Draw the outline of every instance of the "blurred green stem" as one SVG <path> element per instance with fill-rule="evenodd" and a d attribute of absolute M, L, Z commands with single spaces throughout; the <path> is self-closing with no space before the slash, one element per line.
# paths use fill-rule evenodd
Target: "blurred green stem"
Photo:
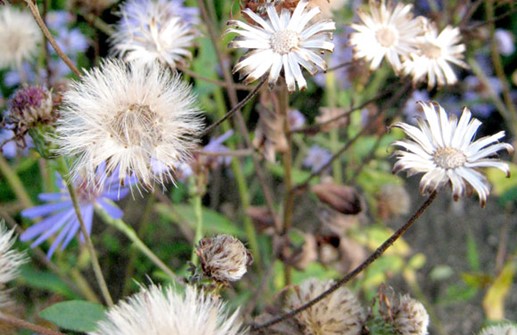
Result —
<path fill-rule="evenodd" d="M 237 157 L 231 160 L 231 167 L 235 178 L 242 207 L 242 215 L 246 234 L 251 251 L 253 255 L 254 261 L 260 272 L 261 257 L 255 229 L 251 220 L 247 215 L 246 212 L 250 205 L 250 199 L 248 186 L 240 162 Z M 216 111 L 219 117 L 223 117 L 227 110 L 221 88 L 217 88 L 214 94 L 217 106 Z M 221 124 L 224 132 L 229 131 L 230 127 L 229 122 L 225 122 Z M 235 145 L 229 141 L 228 146 L 231 150 L 235 150 Z"/>
<path fill-rule="evenodd" d="M 195 233 L 193 241 L 193 245 L 191 258 L 191 262 L 196 265 L 198 264 L 198 257 L 196 253 L 196 247 L 199 242 L 203 236 L 203 226 L 202 203 L 202 198 L 201 194 L 197 188 L 194 193 L 191 197 L 191 201 L 194 211 L 196 222 L 196 226 Z"/>
<path fill-rule="evenodd" d="M 4 176 L 7 182 L 15 194 L 17 198 L 22 204 L 26 208 L 32 207 L 33 204 L 21 180 L 11 167 L 3 155 L 0 155 L 0 171 Z"/>
<path fill-rule="evenodd" d="M 15 327 L 15 328 L 19 328 L 26 329 L 39 334 L 44 335 L 66 335 L 61 332 L 40 326 L 18 318 L 17 317 L 0 312 L 0 320 L 2 323 L 6 323 Z"/>
<path fill-rule="evenodd" d="M 110 307 L 114 305 L 101 269 L 95 249 L 83 219 L 78 198 L 73 185 L 68 175 L 69 171 L 66 161 L 63 157 L 59 157 L 57 160 L 59 170 L 65 182 L 70 195 L 77 218 L 79 222 L 81 232 L 83 236 L 89 252 L 94 273 L 100 289 L 106 303 Z"/>
<path fill-rule="evenodd" d="M 489 24 L 490 46 L 491 57 L 495 72 L 502 86 L 502 93 L 508 114 L 505 118 L 506 124 L 511 127 L 512 132 L 514 136 L 517 136 L 517 112 L 512 99 L 510 90 L 510 86 L 507 79 L 497 45 L 497 41 L 494 36 L 495 32 L 495 23 L 494 0 L 486 0 L 485 3 L 486 15 L 486 19 Z"/>
<path fill-rule="evenodd" d="M 278 102 L 279 111 L 276 111 L 283 117 L 283 129 L 287 145 L 286 149 L 282 154 L 284 173 L 284 190 L 283 219 L 283 225 L 281 235 L 286 238 L 292 225 L 292 220 L 294 208 L 294 198 L 295 194 L 292 190 L 293 186 L 292 177 L 292 144 L 288 113 L 289 103 L 289 93 L 285 81 L 282 80 L 279 85 Z M 284 262 L 284 286 L 289 286 L 291 283 L 291 267 L 289 262 Z"/>
<path fill-rule="evenodd" d="M 335 72 L 333 71 L 325 74 L 326 82 L 326 88 L 325 92 L 327 99 L 327 107 L 334 110 L 337 106 L 337 92 L 336 87 Z M 330 137 L 330 143 L 332 152 L 336 151 L 340 148 L 339 137 L 339 127 L 333 127 L 330 131 L 329 135 Z M 342 172 L 341 159 L 337 159 L 332 162 L 333 176 L 336 183 L 341 183 L 343 179 Z M 339 124 L 341 120 L 336 120 L 335 123 Z M 330 115 L 334 115 L 334 113 L 330 113 Z"/>
<path fill-rule="evenodd" d="M 145 256 L 165 273 L 173 280 L 177 280 L 176 275 L 161 261 L 159 257 L 154 254 L 137 235 L 134 229 L 122 220 L 120 219 L 113 219 L 100 205 L 95 207 L 96 212 L 102 219 L 105 223 L 115 228 L 122 233 L 132 242 L 134 246 L 142 252 Z"/>

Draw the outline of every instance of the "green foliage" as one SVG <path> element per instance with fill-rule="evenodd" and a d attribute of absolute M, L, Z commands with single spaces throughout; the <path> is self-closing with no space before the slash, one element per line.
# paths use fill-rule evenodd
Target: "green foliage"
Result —
<path fill-rule="evenodd" d="M 105 310 L 103 306 L 98 304 L 85 301 L 75 300 L 73 301 L 68 301 L 55 304 L 45 309 L 39 313 L 40 317 L 57 325 L 61 328 L 79 332 L 90 332 L 96 330 L 96 324 L 105 317 Z"/>

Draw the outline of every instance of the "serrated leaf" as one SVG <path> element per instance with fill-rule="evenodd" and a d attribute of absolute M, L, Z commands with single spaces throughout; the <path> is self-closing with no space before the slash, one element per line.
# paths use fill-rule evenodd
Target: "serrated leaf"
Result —
<path fill-rule="evenodd" d="M 203 206 L 202 213 L 204 235 L 227 234 L 239 237 L 245 237 L 244 229 L 239 229 L 238 225 L 219 213 Z M 155 208 L 160 214 L 174 222 L 178 222 L 180 220 L 188 225 L 190 228 L 195 229 L 196 225 L 196 216 L 193 208 L 191 205 L 183 204 L 175 204 L 172 209 L 163 204 L 157 204 Z"/>
<path fill-rule="evenodd" d="M 503 268 L 501 272 L 495 279 L 489 288 L 483 300 L 483 308 L 488 320 L 504 320 L 504 303 L 505 299 L 508 294 L 513 282 L 513 277 L 515 273 L 515 266 L 512 262 L 508 262 Z"/>
<path fill-rule="evenodd" d="M 105 317 L 105 310 L 102 305 L 85 301 L 74 300 L 76 301 L 68 301 L 55 304 L 45 309 L 39 313 L 40 317 L 55 324 L 61 328 L 79 332 L 90 332 L 95 330 L 97 323 Z"/>

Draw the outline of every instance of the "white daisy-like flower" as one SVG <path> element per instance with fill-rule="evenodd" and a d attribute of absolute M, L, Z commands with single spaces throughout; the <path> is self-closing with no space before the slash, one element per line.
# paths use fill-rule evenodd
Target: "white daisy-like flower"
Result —
<path fill-rule="evenodd" d="M 0 222 L 0 308 L 5 307 L 11 303 L 8 293 L 4 288 L 5 284 L 17 277 L 20 265 L 26 262 L 26 258 L 24 254 L 12 249 L 12 247 L 15 242 L 15 234 L 14 230 L 7 230 L 2 219 Z"/>
<path fill-rule="evenodd" d="M 335 29 L 335 22 L 329 19 L 317 20 L 313 24 L 309 24 L 320 12 L 318 6 L 306 11 L 308 0 L 300 0 L 293 13 L 286 9 L 282 9 L 279 16 L 273 4 L 267 5 L 267 19 L 264 19 L 249 9 L 242 11 L 256 24 L 252 25 L 241 21 L 233 20 L 228 22 L 230 28 L 226 31 L 236 33 L 237 37 L 229 44 L 229 48 L 245 48 L 249 50 L 239 62 L 234 66 L 234 72 L 240 72 L 245 79 L 245 83 L 253 82 L 269 72 L 268 80 L 270 87 L 276 84 L 282 69 L 289 92 L 295 91 L 297 83 L 299 89 L 305 89 L 307 84 L 302 72 L 300 65 L 313 75 L 319 70 L 326 70 L 327 64 L 318 53 L 326 51 L 333 52 L 334 45 L 331 41 L 332 33 Z"/>
<path fill-rule="evenodd" d="M 73 83 L 64 95 L 61 116 L 57 123 L 57 152 L 64 155 L 78 157 L 72 170 L 77 175 L 84 173 L 87 180 L 94 182 L 97 168 L 106 161 L 106 174 L 110 175 L 118 166 L 121 183 L 128 176 L 134 176 L 145 188 L 151 188 L 153 180 L 163 185 L 165 177 L 172 180 L 171 173 L 164 172 L 180 163 L 188 161 L 191 151 L 197 146 L 197 137 L 201 132 L 202 124 L 194 97 L 189 86 L 182 82 L 179 75 L 173 75 L 168 69 L 155 62 L 148 66 L 140 62 L 126 63 L 119 60 L 109 60 L 85 74 L 79 81 Z"/>
<path fill-rule="evenodd" d="M 307 309 L 297 314 L 295 318 L 299 324 L 303 334 L 342 335 L 360 335 L 365 323 L 366 317 L 364 310 L 353 292 L 344 287 L 341 287 L 332 294 L 327 297 L 322 301 Z M 294 290 L 289 296 L 286 303 L 288 308 L 295 309 L 317 297 L 334 285 L 334 281 L 330 280 L 325 281 L 321 281 L 314 279 L 308 279 L 298 286 L 294 286 Z"/>
<path fill-rule="evenodd" d="M 114 55 L 123 57 L 127 61 L 140 61 L 148 64 L 158 61 L 165 63 L 174 68 L 179 65 L 185 65 L 193 56 L 189 49 L 193 47 L 194 41 L 198 34 L 190 23 L 186 22 L 179 14 L 173 14 L 177 6 L 175 2 L 148 0 L 129 0 L 122 6 L 120 14 L 121 18 L 111 39 L 112 51 Z"/>
<path fill-rule="evenodd" d="M 402 67 L 401 57 L 406 57 L 411 53 L 416 51 L 416 44 L 417 38 L 423 34 L 424 22 L 421 17 L 414 18 L 412 11 L 412 5 L 405 5 L 399 2 L 395 7 L 390 3 L 371 1 L 369 2 L 370 13 L 363 12 L 359 9 L 357 13 L 362 24 L 352 24 L 351 27 L 357 31 L 350 35 L 350 42 L 354 49 L 354 58 L 359 59 L 364 59 L 370 63 L 370 69 L 374 70 L 378 68 L 385 57 L 397 73 Z"/>
<path fill-rule="evenodd" d="M 152 285 L 107 311 L 107 319 L 98 323 L 97 330 L 88 334 L 93 335 L 140 335 L 144 334 L 155 335 L 239 335 L 248 333 L 241 328 L 241 323 L 238 319 L 238 312 L 229 314 L 224 303 L 220 299 L 206 295 L 192 287 L 188 285 L 184 295 L 175 291 L 172 287 L 163 288 Z"/>
<path fill-rule="evenodd" d="M 513 153 L 513 148 L 510 144 L 497 142 L 506 135 L 504 131 L 472 141 L 482 122 L 471 117 L 471 112 L 465 107 L 459 120 L 454 116 L 448 116 L 444 109 L 437 103 L 428 103 L 418 102 L 424 111 L 426 120 L 419 119 L 418 127 L 400 122 L 393 125 L 399 127 L 409 136 L 409 140 L 397 141 L 393 144 L 406 150 L 396 150 L 397 161 L 394 166 L 394 173 L 406 169 L 409 175 L 425 173 L 420 182 L 420 189 L 422 193 L 429 193 L 437 190 L 447 184 L 451 184 L 454 200 L 460 198 L 473 188 L 478 194 L 481 206 L 483 207 L 489 194 L 489 184 L 485 176 L 476 169 L 484 167 L 494 167 L 500 169 L 509 176 L 510 172 L 508 164 L 491 157 L 502 149 Z"/>
<path fill-rule="evenodd" d="M 20 10 L 10 5 L 0 6 L 0 44 L 2 47 L 0 54 L 0 68 L 10 67 L 15 68 L 21 68 L 22 62 L 29 60 L 35 57 L 39 50 L 39 46 L 42 41 L 42 32 L 29 12 Z"/>
<path fill-rule="evenodd" d="M 429 90 L 436 85 L 440 86 L 456 84 L 457 77 L 452 68 L 450 63 L 455 64 L 461 67 L 468 68 L 468 65 L 462 60 L 464 59 L 465 45 L 460 43 L 461 39 L 461 34 L 459 28 L 454 28 L 450 26 L 445 27 L 439 34 L 435 24 L 427 24 L 426 33 L 417 41 L 418 51 L 413 53 L 403 62 L 403 70 L 405 74 L 411 75 L 415 84 L 419 82 L 427 80 Z"/>

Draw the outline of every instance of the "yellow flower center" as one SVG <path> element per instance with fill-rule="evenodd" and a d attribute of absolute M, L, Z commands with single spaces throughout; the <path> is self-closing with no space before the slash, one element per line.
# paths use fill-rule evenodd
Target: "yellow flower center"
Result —
<path fill-rule="evenodd" d="M 161 134 L 158 126 L 160 122 L 160 118 L 148 105 L 132 104 L 125 109 L 119 111 L 111 121 L 110 124 L 111 135 L 117 139 L 125 147 L 136 145 L 147 147 L 157 145 L 161 139 Z"/>
<path fill-rule="evenodd" d="M 439 148 L 434 152 L 433 156 L 433 160 L 436 165 L 442 168 L 447 169 L 454 169 L 463 166 L 467 162 L 467 158 L 465 154 L 461 151 L 455 148 L 447 147 Z"/>
<path fill-rule="evenodd" d="M 283 55 L 288 53 L 292 51 L 292 49 L 298 47 L 300 41 L 299 34 L 293 31 L 286 30 L 276 32 L 271 36 L 270 40 L 270 44 L 273 51 L 278 54 Z"/>
<path fill-rule="evenodd" d="M 389 27 L 384 27 L 376 31 L 375 36 L 378 42 L 384 47 L 390 47 L 394 45 L 396 43 L 397 39 L 397 32 L 392 29 Z"/>
<path fill-rule="evenodd" d="M 432 59 L 436 59 L 440 58 L 442 54 L 442 50 L 441 47 L 440 47 L 435 44 L 431 43 L 427 43 L 423 45 L 422 44 L 421 49 L 424 55 L 428 58 Z"/>

